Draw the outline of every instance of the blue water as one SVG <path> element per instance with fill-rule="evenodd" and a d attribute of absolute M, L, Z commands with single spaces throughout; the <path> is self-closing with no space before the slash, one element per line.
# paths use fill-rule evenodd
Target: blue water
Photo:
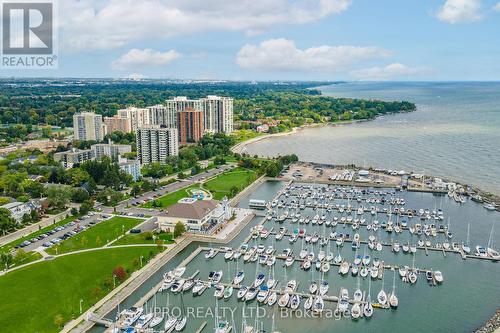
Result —
<path fill-rule="evenodd" d="M 266 156 L 275 156 L 280 154 L 295 153 L 303 160 L 338 164 L 355 163 L 360 165 L 400 169 L 444 177 L 476 185 L 486 190 L 500 194 L 500 83 L 419 83 L 386 82 L 382 83 L 349 83 L 320 87 L 324 95 L 354 98 L 370 98 L 386 100 L 407 100 L 417 104 L 417 111 L 410 113 L 385 116 L 372 121 L 354 124 L 303 129 L 292 135 L 272 138 L 251 144 L 246 147 L 248 153 Z"/>

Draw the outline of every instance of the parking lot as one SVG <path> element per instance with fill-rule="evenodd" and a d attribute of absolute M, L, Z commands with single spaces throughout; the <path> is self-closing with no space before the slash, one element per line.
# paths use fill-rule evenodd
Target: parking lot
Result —
<path fill-rule="evenodd" d="M 17 247 L 20 248 L 27 252 L 36 250 L 40 248 L 42 249 L 46 249 L 81 232 L 91 226 L 111 217 L 109 214 L 101 214 L 90 212 L 90 213 L 64 225 L 56 227 L 46 233 L 33 238 L 22 243 Z"/>

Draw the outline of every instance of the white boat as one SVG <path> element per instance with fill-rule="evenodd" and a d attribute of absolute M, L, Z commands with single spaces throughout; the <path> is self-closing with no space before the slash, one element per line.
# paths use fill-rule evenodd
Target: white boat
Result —
<path fill-rule="evenodd" d="M 288 256 L 290 257 L 287 257 L 285 261 L 285 265 L 286 267 L 290 267 L 294 262 L 294 258 L 292 256 Z"/>
<path fill-rule="evenodd" d="M 135 324 L 135 328 L 140 330 L 144 329 L 148 327 L 151 320 L 153 319 L 154 315 L 153 313 L 150 313 L 146 314 L 142 314 L 138 319 Z"/>
<path fill-rule="evenodd" d="M 258 291 L 258 289 L 254 287 L 250 287 L 252 288 L 249 288 L 245 295 L 245 299 L 246 301 L 250 301 L 254 299 L 257 295 Z"/>
<path fill-rule="evenodd" d="M 378 277 L 378 270 L 379 272 L 378 268 L 374 267 L 371 267 L 370 270 L 370 274 L 371 278 L 375 279 L 376 278 Z"/>
<path fill-rule="evenodd" d="M 243 285 L 238 291 L 237 294 L 237 298 L 241 300 L 243 300 L 248 290 L 248 287 Z"/>
<path fill-rule="evenodd" d="M 221 281 L 223 274 L 223 272 L 221 271 L 215 271 L 213 275 L 212 276 L 212 281 L 215 283 L 219 283 Z"/>
<path fill-rule="evenodd" d="M 261 286 L 259 291 L 257 295 L 257 301 L 261 303 L 265 302 L 269 294 L 269 288 L 266 286 Z"/>
<path fill-rule="evenodd" d="M 234 251 L 231 249 L 232 250 L 228 250 L 224 255 L 224 259 L 226 260 L 230 260 L 232 259 L 234 255 Z"/>
<path fill-rule="evenodd" d="M 172 285 L 170 289 L 172 293 L 177 293 L 181 291 L 182 291 L 183 285 L 185 281 L 186 280 L 180 279 L 176 281 L 172 284 Z"/>
<path fill-rule="evenodd" d="M 351 309 L 351 317 L 354 319 L 358 319 L 361 315 L 362 311 L 361 308 L 360 303 L 354 303 Z"/>
<path fill-rule="evenodd" d="M 219 299 L 223 298 L 225 289 L 224 285 L 217 285 L 214 292 L 214 297 L 218 298 Z"/>
<path fill-rule="evenodd" d="M 369 255 L 365 255 L 362 260 L 363 264 L 364 265 L 366 266 L 370 264 L 371 259 Z"/>
<path fill-rule="evenodd" d="M 387 295 L 383 289 L 381 289 L 377 296 L 378 303 L 385 306 L 387 304 L 388 298 L 387 300 Z"/>
<path fill-rule="evenodd" d="M 365 277 L 369 274 L 369 271 L 367 267 L 366 266 L 362 266 L 360 270 L 359 271 L 360 276 L 364 278 Z"/>
<path fill-rule="evenodd" d="M 195 281 L 191 279 L 189 279 L 185 281 L 183 286 L 182 289 L 183 292 L 189 291 L 194 285 L 195 283 Z"/>
<path fill-rule="evenodd" d="M 254 283 L 254 285 L 255 287 L 259 287 L 264 281 L 265 279 L 265 275 L 262 273 L 261 273 L 255 278 Z"/>
<path fill-rule="evenodd" d="M 225 300 L 227 300 L 232 296 L 234 289 L 232 286 L 229 286 L 225 288 L 223 297 L 224 297 Z"/>
<path fill-rule="evenodd" d="M 267 303 L 269 306 L 273 306 L 276 303 L 277 299 L 277 293 L 275 292 L 271 292 L 269 296 L 268 295 Z"/>
<path fill-rule="evenodd" d="M 314 302 L 314 298 L 315 297 L 311 296 L 307 298 L 304 304 L 304 309 L 306 310 L 310 310 L 312 307 Z"/>
<path fill-rule="evenodd" d="M 487 257 L 488 255 L 485 247 L 481 246 L 477 245 L 479 246 L 476 246 L 476 250 L 475 255 L 481 257 Z"/>
<path fill-rule="evenodd" d="M 319 289 L 319 295 L 324 296 L 328 293 L 329 287 L 329 283 L 327 281 L 323 281 L 320 286 Z"/>
<path fill-rule="evenodd" d="M 217 253 L 218 252 L 214 249 L 210 249 L 206 251 L 205 255 L 205 259 L 210 259 L 214 257 Z"/>
<path fill-rule="evenodd" d="M 312 282 L 311 283 L 309 287 L 309 293 L 312 294 L 316 294 L 316 293 L 318 290 L 318 284 L 314 281 Z"/>
<path fill-rule="evenodd" d="M 348 262 L 345 261 L 340 265 L 339 272 L 342 276 L 343 275 L 347 274 L 349 271 L 349 269 L 350 267 Z"/>
<path fill-rule="evenodd" d="M 300 305 L 301 299 L 299 295 L 295 294 L 291 296 L 289 305 L 292 310 L 297 310 Z"/>
<path fill-rule="evenodd" d="M 327 261 L 325 262 L 323 262 L 321 266 L 321 270 L 324 274 L 325 273 L 329 271 L 331 266 L 329 262 Z"/>
<path fill-rule="evenodd" d="M 286 293 L 285 293 L 279 298 L 278 302 L 278 306 L 281 307 L 286 307 L 288 305 L 290 298 L 290 294 Z"/>
<path fill-rule="evenodd" d="M 323 312 L 324 308 L 324 302 L 322 297 L 320 296 L 319 296 L 315 298 L 313 305 L 313 311 L 320 313 Z"/>
<path fill-rule="evenodd" d="M 293 292 L 295 291 L 297 287 L 297 283 L 296 280 L 290 280 L 287 284 L 285 291 L 286 292 Z"/>
<path fill-rule="evenodd" d="M 439 283 L 443 282 L 443 276 L 441 272 L 442 271 L 435 271 L 434 273 L 434 277 L 435 281 Z"/>
<path fill-rule="evenodd" d="M 238 285 L 243 281 L 244 277 L 245 276 L 244 271 L 239 271 L 239 273 L 238 271 L 233 279 L 233 283 L 234 285 Z"/>
<path fill-rule="evenodd" d="M 354 301 L 359 302 L 362 300 L 363 295 L 362 291 L 361 291 L 358 286 L 358 289 L 354 292 L 353 297 Z"/>
<path fill-rule="evenodd" d="M 168 332 L 175 328 L 175 326 L 177 322 L 177 318 L 173 317 L 171 317 L 165 322 L 164 329 L 167 333 Z"/>
<path fill-rule="evenodd" d="M 157 313 L 159 312 L 155 313 L 148 326 L 151 328 L 153 328 L 157 326 L 164 320 L 164 316 L 163 313 Z"/>
<path fill-rule="evenodd" d="M 184 316 L 180 318 L 175 325 L 175 331 L 179 332 L 183 330 L 186 326 L 187 321 L 187 317 Z"/>

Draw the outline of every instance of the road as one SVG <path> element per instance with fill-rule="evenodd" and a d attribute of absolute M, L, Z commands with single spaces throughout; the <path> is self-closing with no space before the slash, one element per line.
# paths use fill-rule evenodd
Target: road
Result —
<path fill-rule="evenodd" d="M 160 197 L 166 194 L 176 191 L 180 189 L 206 180 L 235 167 L 235 165 L 224 165 L 217 168 L 215 168 L 174 183 L 163 186 L 154 191 L 144 193 L 136 197 L 125 200 L 116 206 L 116 212 L 130 212 L 137 214 L 157 215 L 160 212 L 153 210 L 135 207 L 131 206 L 135 202 L 150 200 L 155 197 Z M 114 211 L 112 207 L 100 206 L 103 212 L 110 213 Z"/>

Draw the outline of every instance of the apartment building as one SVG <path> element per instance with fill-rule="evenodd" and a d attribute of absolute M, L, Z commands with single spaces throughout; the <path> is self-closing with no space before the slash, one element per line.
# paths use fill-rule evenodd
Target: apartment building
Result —
<path fill-rule="evenodd" d="M 147 164 L 155 162 L 165 163 L 167 156 L 178 156 L 178 130 L 175 128 L 170 128 L 163 125 L 145 125 L 138 128 L 136 134 L 136 138 L 138 159 L 140 160 L 141 164 Z"/>
<path fill-rule="evenodd" d="M 83 112 L 74 114 L 73 118 L 74 138 L 75 140 L 88 141 L 102 141 L 105 135 L 105 127 L 102 120 L 102 115 L 99 115 L 92 112 Z"/>

